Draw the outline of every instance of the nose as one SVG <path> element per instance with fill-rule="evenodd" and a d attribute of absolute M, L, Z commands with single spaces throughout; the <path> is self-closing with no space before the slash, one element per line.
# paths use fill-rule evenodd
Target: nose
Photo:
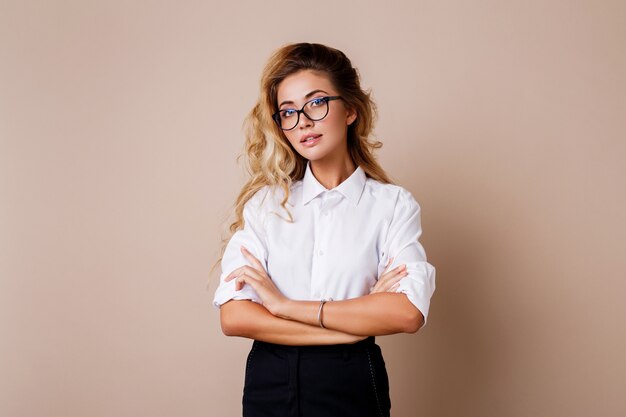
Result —
<path fill-rule="evenodd" d="M 304 113 L 300 113 L 300 117 L 298 122 L 298 126 L 302 129 L 312 125 L 313 123 Z"/>

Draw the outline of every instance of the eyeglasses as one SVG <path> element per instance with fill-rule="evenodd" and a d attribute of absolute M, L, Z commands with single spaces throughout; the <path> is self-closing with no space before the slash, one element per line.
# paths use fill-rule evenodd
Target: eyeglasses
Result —
<path fill-rule="evenodd" d="M 310 121 L 318 121 L 324 119 L 327 115 L 329 111 L 329 107 L 328 102 L 333 100 L 342 99 L 340 96 L 327 96 L 323 97 L 318 97 L 306 102 L 300 110 L 292 109 L 282 109 L 272 115 L 274 120 L 282 130 L 292 130 L 299 124 L 300 113 L 303 113 Z"/>

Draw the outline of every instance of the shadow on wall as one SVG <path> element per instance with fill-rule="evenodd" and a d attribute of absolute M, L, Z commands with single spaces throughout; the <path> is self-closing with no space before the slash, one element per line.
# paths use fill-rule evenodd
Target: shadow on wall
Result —
<path fill-rule="evenodd" d="M 493 190 L 494 183 L 472 181 L 470 176 L 437 179 L 437 185 L 428 192 L 442 192 L 441 196 L 424 193 L 417 199 L 428 200 L 427 213 L 422 216 L 424 234 L 421 240 L 425 247 L 428 259 L 436 268 L 436 290 L 431 301 L 428 324 L 415 335 L 396 335 L 380 338 L 390 375 L 393 407 L 403 415 L 411 409 L 432 417 L 482 415 L 506 415 L 508 399 L 493 399 L 494 390 L 502 393 L 502 386 L 510 377 L 509 372 L 515 360 L 509 346 L 514 339 L 513 330 L 502 312 L 503 302 L 518 315 L 524 316 L 524 307 L 519 295 L 511 294 L 501 270 L 508 268 L 499 259 L 511 259 L 514 237 L 507 234 L 508 224 L 498 224 L 502 218 L 515 222 L 518 228 L 522 220 L 520 206 L 500 190 Z"/>

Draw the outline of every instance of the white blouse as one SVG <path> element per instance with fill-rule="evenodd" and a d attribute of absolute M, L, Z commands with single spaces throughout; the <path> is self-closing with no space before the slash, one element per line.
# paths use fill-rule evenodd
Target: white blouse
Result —
<path fill-rule="evenodd" d="M 264 186 L 245 205 L 243 210 L 244 228 L 234 233 L 227 245 L 221 264 L 222 274 L 212 303 L 218 308 L 229 299 L 241 300 L 246 299 L 263 304 L 255 290 L 247 283 L 240 291 L 235 291 L 235 279 L 225 283 L 224 278 L 235 269 L 249 263 L 239 249 L 243 245 L 263 264 L 268 274 L 283 294 L 289 299 L 310 301 L 323 299 L 342 300 L 367 295 L 384 270 L 389 257 L 395 258 L 390 268 L 406 263 L 408 275 L 400 280 L 396 292 L 404 293 L 423 315 L 426 323 L 431 298 L 435 288 L 435 268 L 427 262 L 425 250 L 418 240 L 422 233 L 419 205 L 410 192 L 400 186 L 382 183 L 366 176 L 362 168 L 358 167 L 349 178 L 333 189 L 327 189 L 315 178 L 308 163 L 303 180 L 293 182 L 287 205 L 293 217 L 292 223 L 281 204 L 284 192 L 277 187 Z"/>

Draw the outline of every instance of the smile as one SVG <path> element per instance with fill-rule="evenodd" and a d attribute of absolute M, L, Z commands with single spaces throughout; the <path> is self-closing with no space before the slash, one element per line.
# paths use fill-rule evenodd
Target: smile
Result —
<path fill-rule="evenodd" d="M 303 145 L 308 147 L 316 144 L 321 140 L 321 136 L 323 135 L 316 135 L 318 136 L 313 136 L 307 137 L 307 138 L 302 140 L 301 142 Z"/>

